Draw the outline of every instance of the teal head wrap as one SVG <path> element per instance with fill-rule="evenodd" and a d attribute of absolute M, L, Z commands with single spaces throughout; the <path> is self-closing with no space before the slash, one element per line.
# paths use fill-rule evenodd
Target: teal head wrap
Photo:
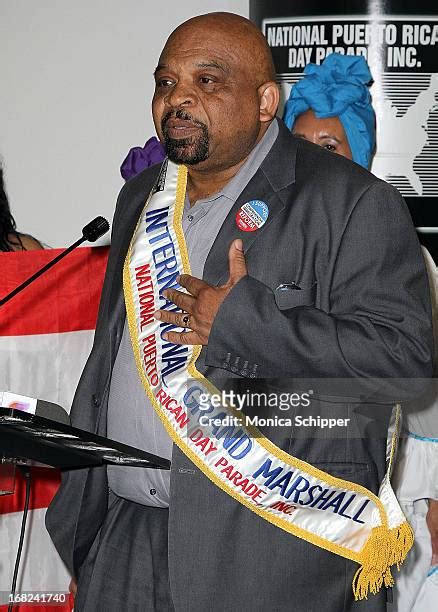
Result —
<path fill-rule="evenodd" d="M 371 97 L 367 85 L 372 79 L 366 60 L 361 56 L 346 56 L 334 53 L 327 56 L 322 65 L 308 64 L 304 70 L 304 77 L 292 87 L 288 102 L 285 107 L 284 120 L 289 129 L 292 128 L 298 116 L 309 109 L 313 110 L 317 118 L 338 117 L 342 124 L 347 137 L 354 161 L 366 168 L 369 167 L 375 144 L 375 116 L 371 103 Z"/>

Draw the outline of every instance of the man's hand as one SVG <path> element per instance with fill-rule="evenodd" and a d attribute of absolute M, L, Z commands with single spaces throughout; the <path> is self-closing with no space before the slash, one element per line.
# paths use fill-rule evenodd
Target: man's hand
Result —
<path fill-rule="evenodd" d="M 431 566 L 438 565 L 438 500 L 429 499 L 429 507 L 426 518 L 427 525 L 431 536 L 432 551 L 432 555 Z"/>
<path fill-rule="evenodd" d="M 155 318 L 162 321 L 190 330 L 179 333 L 173 332 L 166 333 L 164 338 L 175 344 L 200 345 L 207 345 L 213 321 L 223 301 L 236 283 L 247 275 L 247 271 L 242 241 L 238 239 L 231 244 L 229 251 L 229 279 L 224 285 L 217 287 L 212 286 L 202 280 L 189 275 L 181 275 L 178 280 L 181 286 L 188 290 L 188 294 L 172 289 L 164 290 L 162 294 L 185 312 L 170 312 L 166 310 L 160 310 L 154 313 Z"/>

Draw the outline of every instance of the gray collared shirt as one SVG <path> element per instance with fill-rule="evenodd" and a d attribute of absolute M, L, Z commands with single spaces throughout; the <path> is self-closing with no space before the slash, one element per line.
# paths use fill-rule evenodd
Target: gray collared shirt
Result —
<path fill-rule="evenodd" d="M 107 436 L 121 442 L 169 459 L 172 453 L 172 442 L 146 396 L 138 376 L 126 322 L 114 365 L 108 403 Z M 191 206 L 186 196 L 182 225 L 188 252 L 192 275 L 201 278 L 207 256 L 224 221 L 237 199 L 256 172 L 277 138 L 279 130 L 277 121 L 273 121 L 263 137 L 250 154 L 238 172 L 225 186 L 221 191 L 207 198 L 199 200 Z M 169 506 L 170 490 L 170 471 L 118 466 L 107 466 L 109 488 L 119 496 L 144 505 L 164 507 Z"/>

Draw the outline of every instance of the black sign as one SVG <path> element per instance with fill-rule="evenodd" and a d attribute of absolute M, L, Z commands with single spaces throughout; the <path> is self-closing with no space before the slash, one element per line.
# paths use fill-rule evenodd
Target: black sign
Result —
<path fill-rule="evenodd" d="M 438 6 L 433 10 L 419 2 L 414 3 L 416 14 L 402 2 L 385 2 L 385 13 L 379 12 L 379 4 L 372 2 L 341 3 L 304 2 L 274 2 L 255 0 L 250 3 L 250 16 L 263 31 L 272 50 L 278 78 L 282 88 L 283 99 L 287 99 L 291 86 L 301 78 L 304 67 L 310 62 L 321 64 L 327 55 L 334 52 L 350 55 L 362 55 L 367 59 L 374 81 L 371 90 L 377 121 L 377 148 L 372 167 L 374 173 L 397 187 L 406 199 L 417 226 L 438 226 Z"/>

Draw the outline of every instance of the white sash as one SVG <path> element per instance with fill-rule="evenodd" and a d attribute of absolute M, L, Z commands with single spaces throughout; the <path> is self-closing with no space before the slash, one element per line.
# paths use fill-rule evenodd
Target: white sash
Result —
<path fill-rule="evenodd" d="M 165 161 L 156 186 L 149 197 L 135 230 L 124 265 L 124 290 L 129 328 L 139 375 L 148 397 L 173 441 L 196 466 L 218 487 L 262 518 L 289 533 L 360 564 L 353 582 L 353 589 L 356 600 L 379 591 L 382 585 L 393 586 L 390 566 L 401 564 L 413 543 L 412 531 L 402 512 L 392 489 L 389 479 L 397 441 L 401 408 L 396 406 L 396 428 L 391 440 L 389 468 L 382 482 L 378 496 L 360 485 L 334 477 L 281 450 L 252 426 L 224 427 L 213 423 L 215 416 L 223 421 L 225 416 L 241 418 L 242 414 L 229 406 L 200 406 L 197 400 L 201 394 L 220 393 L 196 370 L 195 363 L 202 347 L 174 345 L 163 339 L 163 333 L 174 328 L 153 318 L 153 312 L 159 309 L 180 310 L 161 295 L 166 288 L 180 288 L 176 280 L 178 274 L 191 274 L 182 227 L 182 217 L 186 190 L 187 168 Z"/>

